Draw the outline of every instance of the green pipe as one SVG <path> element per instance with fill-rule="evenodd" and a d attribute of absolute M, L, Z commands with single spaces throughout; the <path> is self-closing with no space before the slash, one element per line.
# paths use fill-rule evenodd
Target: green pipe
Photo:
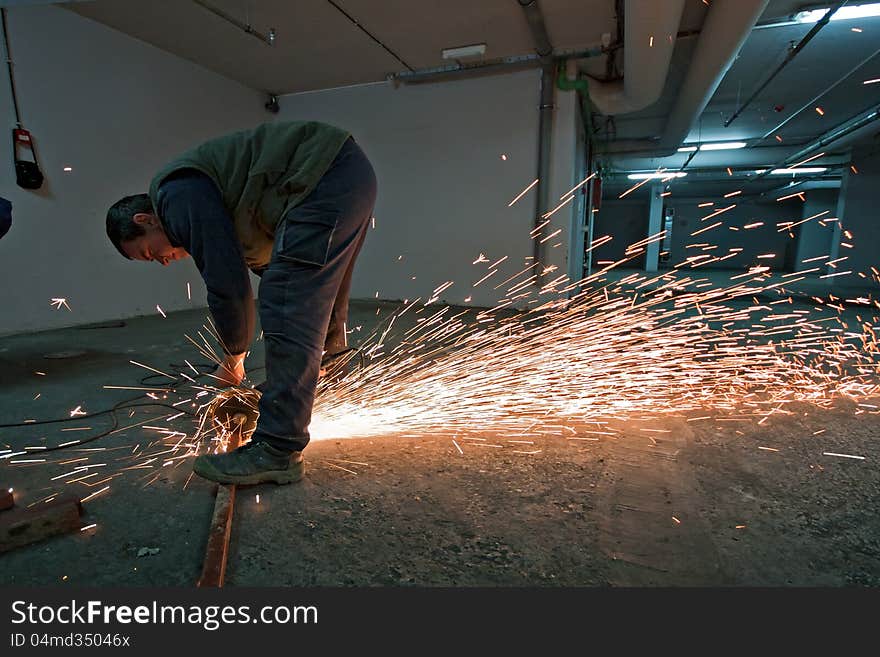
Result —
<path fill-rule="evenodd" d="M 568 79 L 565 70 L 565 66 L 564 62 L 558 65 L 557 69 L 558 73 L 557 78 L 557 87 L 563 91 L 571 91 L 576 90 L 586 95 L 588 92 L 588 81 L 585 79 L 576 78 L 572 80 Z"/>

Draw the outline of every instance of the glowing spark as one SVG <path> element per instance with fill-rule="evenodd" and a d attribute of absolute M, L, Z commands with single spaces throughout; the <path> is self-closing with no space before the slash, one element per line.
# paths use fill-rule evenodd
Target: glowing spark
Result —
<path fill-rule="evenodd" d="M 729 176 L 733 176 L 733 173 L 730 167 L 727 167 L 726 170 Z"/>
<path fill-rule="evenodd" d="M 92 523 L 81 528 L 80 531 L 82 532 L 96 527 L 98 523 Z"/>
<path fill-rule="evenodd" d="M 174 380 L 177 378 L 161 371 L 133 360 L 129 360 L 130 363 L 143 368 L 154 372 L 158 374 Z"/>
<path fill-rule="evenodd" d="M 672 515 L 672 520 L 677 524 L 681 524 L 681 522 L 677 517 L 673 516 Z"/>
<path fill-rule="evenodd" d="M 459 444 L 453 439 L 452 438 L 452 442 L 455 446 L 458 449 L 459 453 L 463 455 L 464 453 Z"/>
<path fill-rule="evenodd" d="M 561 228 L 559 229 L 558 229 L 541 240 L 540 241 L 539 243 L 543 243 L 549 240 L 562 232 L 562 228 Z"/>
<path fill-rule="evenodd" d="M 49 304 L 55 306 L 56 310 L 60 310 L 62 306 L 66 307 L 70 312 L 71 309 L 67 302 L 66 298 L 52 298 Z"/>
<path fill-rule="evenodd" d="M 82 499 L 80 503 L 85 503 L 90 500 L 103 493 L 110 489 L 109 485 L 101 489 Z"/>
<path fill-rule="evenodd" d="M 860 460 L 864 460 L 867 458 L 863 456 L 850 455 L 838 453 L 828 452 L 823 452 L 823 455 L 828 456 L 847 458 Z"/>
<path fill-rule="evenodd" d="M 186 286 L 187 290 L 187 294 L 188 300 L 191 300 L 191 287 L 189 282 L 187 282 Z"/>
<path fill-rule="evenodd" d="M 157 303 L 156 308 L 158 311 L 163 317 L 163 318 L 167 318 L 167 316 L 165 313 Z"/>
<path fill-rule="evenodd" d="M 727 198 L 738 195 L 742 193 L 742 190 L 738 190 L 724 195 L 724 198 Z"/>
<path fill-rule="evenodd" d="M 553 210 L 542 215 L 542 218 L 546 219 L 550 217 L 563 207 L 573 200 L 574 196 L 568 196 L 568 197 L 553 209 Z"/>
<path fill-rule="evenodd" d="M 336 465 L 332 463 L 326 463 L 326 465 L 342 470 L 351 474 L 357 475 L 358 473 L 352 470 Z"/>
<path fill-rule="evenodd" d="M 825 112 L 824 111 L 821 107 L 817 106 L 815 109 L 815 110 L 820 116 L 824 116 Z"/>
<path fill-rule="evenodd" d="M 821 152 L 791 166 L 792 169 L 817 159 L 825 155 L 825 152 Z"/>
<path fill-rule="evenodd" d="M 76 408 L 70 411 L 70 417 L 74 417 L 87 415 L 87 413 L 81 410 L 81 406 L 77 406 Z"/>
<path fill-rule="evenodd" d="M 597 175 L 595 172 L 588 176 L 563 195 L 559 197 L 559 200 L 564 200 L 564 198 L 570 195 L 578 189 L 584 185 L 590 180 Z"/>
<path fill-rule="evenodd" d="M 472 287 L 475 287 L 489 278 L 493 275 L 499 270 L 495 269 L 488 274 L 473 284 Z"/>
<path fill-rule="evenodd" d="M 701 222 L 709 219 L 728 211 L 736 207 L 736 204 L 734 204 L 718 210 L 700 219 Z"/>
<path fill-rule="evenodd" d="M 507 160 L 507 158 L 506 154 L 501 154 L 500 158 L 505 161 Z"/>
<path fill-rule="evenodd" d="M 511 207 L 540 181 L 536 179 L 529 185 L 518 195 L 508 204 L 508 207 Z"/>

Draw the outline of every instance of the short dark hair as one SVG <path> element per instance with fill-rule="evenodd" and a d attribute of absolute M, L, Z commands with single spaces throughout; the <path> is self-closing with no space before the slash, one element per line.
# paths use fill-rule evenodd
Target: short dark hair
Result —
<path fill-rule="evenodd" d="M 140 213 L 153 213 L 152 202 L 147 194 L 137 194 L 124 197 L 111 206 L 107 213 L 106 222 L 107 235 L 113 244 L 124 257 L 131 259 L 122 248 L 122 243 L 143 236 L 146 232 L 144 228 L 133 220 L 134 215 Z"/>

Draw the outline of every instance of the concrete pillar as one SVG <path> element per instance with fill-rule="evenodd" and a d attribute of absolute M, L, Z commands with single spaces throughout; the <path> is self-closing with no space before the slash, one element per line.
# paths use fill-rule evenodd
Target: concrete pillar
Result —
<path fill-rule="evenodd" d="M 799 225 L 798 239 L 795 260 L 792 267 L 793 271 L 808 269 L 815 267 L 817 262 L 803 262 L 817 256 L 830 255 L 837 222 L 821 225 L 818 220 L 833 218 L 837 216 L 837 206 L 839 193 L 837 189 L 817 189 L 806 191 L 806 201 L 803 205 L 802 220 L 827 210 L 825 215 Z"/>
<path fill-rule="evenodd" d="M 656 182 L 652 186 L 649 212 L 648 231 L 646 237 L 655 235 L 662 230 L 663 216 L 663 197 L 661 196 L 664 187 L 662 183 Z M 658 269 L 661 241 L 655 241 L 647 245 L 646 250 L 645 271 L 650 272 L 656 272 Z"/>

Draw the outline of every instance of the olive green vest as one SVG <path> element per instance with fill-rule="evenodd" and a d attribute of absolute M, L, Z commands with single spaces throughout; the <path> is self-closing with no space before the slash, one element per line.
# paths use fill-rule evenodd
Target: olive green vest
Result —
<path fill-rule="evenodd" d="M 154 208 L 158 208 L 158 188 L 162 181 L 175 171 L 188 168 L 196 169 L 211 177 L 219 189 L 225 206 L 233 219 L 246 264 L 251 268 L 261 268 L 269 263 L 277 224 L 286 211 L 300 203 L 314 188 L 328 169 L 349 135 L 346 131 L 320 122 L 279 122 L 263 124 L 254 129 L 235 133 L 211 140 L 185 153 L 161 169 L 151 181 L 149 195 Z"/>

